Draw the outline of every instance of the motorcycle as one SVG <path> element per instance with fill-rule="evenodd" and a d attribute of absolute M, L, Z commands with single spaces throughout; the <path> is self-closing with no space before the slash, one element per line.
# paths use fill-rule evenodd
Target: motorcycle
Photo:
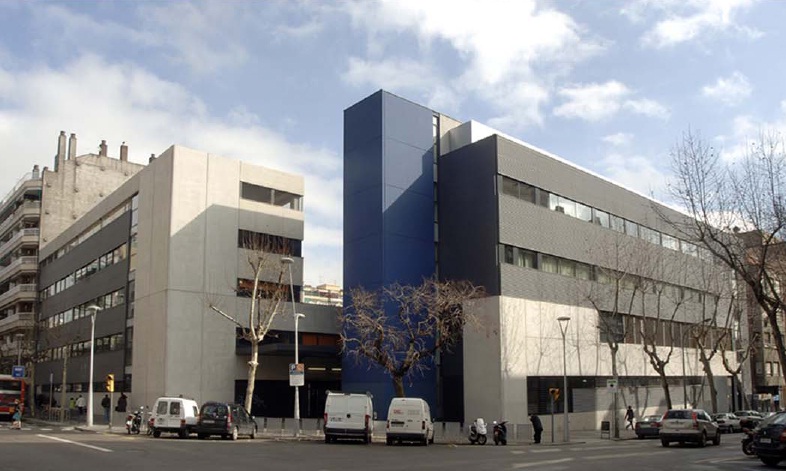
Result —
<path fill-rule="evenodd" d="M 128 414 L 126 418 L 126 426 L 128 434 L 139 434 L 141 430 L 142 416 L 141 409 Z"/>
<path fill-rule="evenodd" d="M 494 420 L 493 425 L 493 439 L 495 445 L 507 445 L 507 430 L 506 425 L 507 421 L 498 422 Z"/>
<path fill-rule="evenodd" d="M 470 443 L 474 445 L 476 443 L 483 445 L 487 442 L 487 427 L 485 422 L 483 418 L 477 418 L 470 427 L 469 435 L 469 439 Z"/>
<path fill-rule="evenodd" d="M 741 443 L 742 450 L 745 455 L 752 456 L 756 454 L 755 450 L 754 439 L 755 433 L 753 429 L 743 428 L 743 437 Z"/>

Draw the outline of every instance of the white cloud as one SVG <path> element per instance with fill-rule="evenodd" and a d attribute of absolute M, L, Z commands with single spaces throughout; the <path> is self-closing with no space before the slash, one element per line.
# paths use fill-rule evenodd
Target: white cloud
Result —
<path fill-rule="evenodd" d="M 752 88 L 746 76 L 739 71 L 735 71 L 730 77 L 719 77 L 714 84 L 702 87 L 702 95 L 708 98 L 719 101 L 724 104 L 730 106 L 737 105 L 750 96 L 752 92 Z"/>
<path fill-rule="evenodd" d="M 123 140 L 129 143 L 129 160 L 145 164 L 150 153 L 158 154 L 174 143 L 288 172 L 306 175 L 306 231 L 310 240 L 304 246 L 307 262 L 306 277 L 316 272 L 342 274 L 335 266 L 317 267 L 319 261 L 334 263 L 321 254 L 341 251 L 342 191 L 341 158 L 332 151 L 289 142 L 277 133 L 259 125 L 258 117 L 243 108 L 234 109 L 226 116 L 214 116 L 203 102 L 180 85 L 162 79 L 145 69 L 131 64 L 112 64 L 95 55 L 84 55 L 61 69 L 39 68 L 13 73 L 0 69 L 0 140 L 3 144 L 2 171 L 0 178 L 0 188 L 11 188 L 17 179 L 30 170 L 34 163 L 52 168 L 58 131 L 75 132 L 78 138 L 78 154 L 94 152 L 102 139 L 106 139 L 110 147 L 109 156 L 118 155 L 117 147 Z"/>
<path fill-rule="evenodd" d="M 627 146 L 631 144 L 634 138 L 633 134 L 620 132 L 610 135 L 604 136 L 602 140 L 604 142 L 617 147 Z"/>
<path fill-rule="evenodd" d="M 637 155 L 624 155 L 620 153 L 611 153 L 602 159 L 601 165 L 605 168 L 600 172 L 613 181 L 647 196 L 651 196 L 657 199 L 665 195 L 667 187 L 667 175 L 656 167 L 650 159 Z"/>
<path fill-rule="evenodd" d="M 650 99 L 638 99 L 636 100 L 627 100 L 623 105 L 625 109 L 637 114 L 660 119 L 667 120 L 670 114 L 667 108 L 655 101 Z"/>
<path fill-rule="evenodd" d="M 369 61 L 353 57 L 349 59 L 348 66 L 342 77 L 346 82 L 356 86 L 361 86 L 372 83 L 381 88 L 392 90 L 420 90 L 425 91 L 434 86 L 433 76 L 435 71 L 431 70 L 427 64 L 409 59 L 387 59 L 376 61 Z"/>
<path fill-rule="evenodd" d="M 554 79 L 569 72 L 575 64 L 601 52 L 607 45 L 602 41 L 589 35 L 569 16 L 534 0 L 499 1 L 491 9 L 486 2 L 478 0 L 455 2 L 444 0 L 424 1 L 414 0 L 387 0 L 378 2 L 347 2 L 346 7 L 356 27 L 367 30 L 375 43 L 364 62 L 372 69 L 371 63 L 380 62 L 384 67 L 391 64 L 382 32 L 393 33 L 391 41 L 399 40 L 402 33 L 412 32 L 419 41 L 417 50 L 410 60 L 420 62 L 420 69 L 433 71 L 419 86 L 426 96 L 436 95 L 434 83 L 440 83 L 439 100 L 459 104 L 465 99 L 479 98 L 494 105 L 500 114 L 494 121 L 517 125 L 542 123 L 541 108 L 548 98 Z M 461 73 L 442 72 L 432 64 L 443 62 L 445 45 L 464 66 Z M 381 80 L 367 75 L 365 80 L 376 88 Z M 436 55 L 431 51 L 437 45 L 441 55 Z M 503 99 L 501 89 L 511 92 Z M 404 83 L 418 85 L 410 79 Z M 405 71 L 416 69 L 410 65 Z M 391 81 L 386 75 L 382 80 Z"/>
<path fill-rule="evenodd" d="M 555 108 L 553 112 L 556 116 L 581 119 L 588 121 L 600 121 L 611 117 L 624 110 L 637 114 L 664 119 L 668 117 L 668 112 L 665 107 L 651 99 L 635 99 L 629 98 L 633 93 L 628 87 L 620 82 L 612 80 L 601 84 L 597 83 L 584 84 L 564 88 L 558 91 L 558 95 L 563 98 L 563 103 Z"/>
<path fill-rule="evenodd" d="M 655 25 L 642 36 L 642 43 L 646 46 L 657 48 L 665 48 L 696 39 L 703 35 L 731 31 L 753 39 L 760 37 L 763 33 L 750 27 L 739 25 L 735 18 L 737 14 L 748 9 L 753 4 L 754 0 L 686 0 L 682 1 L 669 1 L 651 2 L 646 5 L 659 11 L 667 17 L 657 21 Z M 642 8 L 638 8 L 635 14 L 625 15 L 631 18 L 641 19 Z M 635 11 L 630 8 L 627 12 Z"/>

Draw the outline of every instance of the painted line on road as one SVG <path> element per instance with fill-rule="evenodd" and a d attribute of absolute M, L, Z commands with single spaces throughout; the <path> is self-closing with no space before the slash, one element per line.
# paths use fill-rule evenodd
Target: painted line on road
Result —
<path fill-rule="evenodd" d="M 543 448 L 541 449 L 533 449 L 529 451 L 532 453 L 543 453 L 560 452 L 563 450 L 559 448 Z"/>
<path fill-rule="evenodd" d="M 628 457 L 641 456 L 648 456 L 660 454 L 669 453 L 669 451 L 661 451 L 657 452 L 640 452 L 628 453 L 616 454 L 600 455 L 588 456 L 583 459 L 591 460 L 608 459 Z"/>
<path fill-rule="evenodd" d="M 45 438 L 65 443 L 71 444 L 88 448 L 104 452 L 112 452 L 112 450 L 104 448 L 86 444 L 73 441 L 57 437 L 50 436 L 41 434 L 37 434 L 38 437 Z"/>
<path fill-rule="evenodd" d="M 551 460 L 534 462 L 526 463 L 521 463 L 513 464 L 513 469 L 518 469 L 535 466 L 548 465 L 562 463 L 570 461 L 573 461 L 573 458 L 562 458 L 564 459 Z"/>

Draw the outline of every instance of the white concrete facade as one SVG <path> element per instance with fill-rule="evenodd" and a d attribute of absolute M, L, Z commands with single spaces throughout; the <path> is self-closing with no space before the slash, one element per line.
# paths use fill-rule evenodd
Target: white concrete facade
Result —
<path fill-rule="evenodd" d="M 563 377 L 563 344 L 558 318 L 562 316 L 570 317 L 566 336 L 567 376 L 572 377 L 612 377 L 611 349 L 599 339 L 597 312 L 589 308 L 556 304 L 548 302 L 495 296 L 473 302 L 471 312 L 479 319 L 479 326 L 465 328 L 464 361 L 465 414 L 467 418 L 480 417 L 501 417 L 514 423 L 528 423 L 527 377 Z M 570 413 L 570 426 L 580 431 L 596 429 L 602 420 L 611 420 L 611 395 L 603 385 L 594 389 L 595 411 Z M 617 358 L 619 376 L 657 376 L 640 344 L 620 344 Z M 668 377 L 699 376 L 704 374 L 695 349 L 675 347 L 666 373 Z M 627 404 L 635 404 L 638 416 L 663 412 L 663 404 L 657 401 L 648 403 L 639 396 L 648 392 L 622 388 L 619 393 L 618 406 L 621 417 Z M 726 375 L 720 355 L 712 359 L 712 370 L 719 378 Z M 672 387 L 674 407 L 682 407 L 680 388 Z M 705 399 L 694 406 L 708 407 L 709 399 Z M 554 423 L 559 431 L 562 424 L 561 418 Z M 681 370 L 683 355 L 685 359 L 685 371 Z M 657 347 L 666 353 L 666 347 Z"/>

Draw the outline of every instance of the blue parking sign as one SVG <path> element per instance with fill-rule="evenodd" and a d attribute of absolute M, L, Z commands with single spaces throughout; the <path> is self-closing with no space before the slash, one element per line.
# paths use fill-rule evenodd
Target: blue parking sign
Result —
<path fill-rule="evenodd" d="M 23 378 L 25 375 L 25 367 L 21 365 L 14 365 L 12 369 L 12 377 L 17 378 Z"/>

